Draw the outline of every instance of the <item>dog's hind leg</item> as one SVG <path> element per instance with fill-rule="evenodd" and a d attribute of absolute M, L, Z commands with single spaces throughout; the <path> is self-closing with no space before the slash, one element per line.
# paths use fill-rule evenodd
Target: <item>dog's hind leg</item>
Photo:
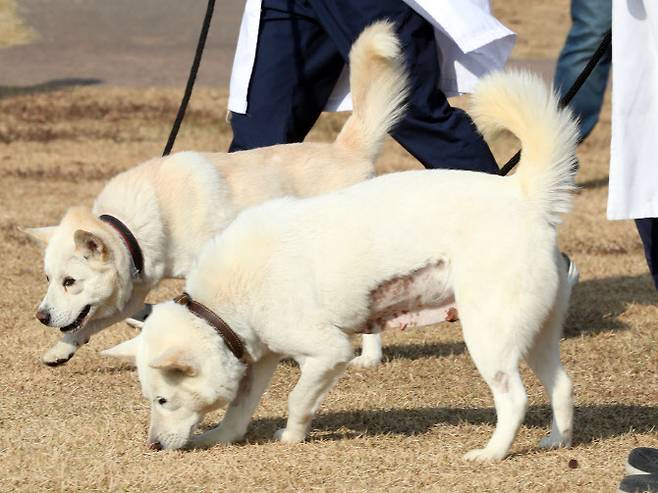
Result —
<path fill-rule="evenodd" d="M 241 440 L 245 434 L 252 416 L 281 358 L 280 355 L 271 353 L 256 361 L 247 372 L 241 383 L 241 388 L 235 400 L 231 402 L 223 419 L 219 426 L 193 438 L 190 445 L 195 448 L 204 448 L 219 443 L 231 443 Z"/>
<path fill-rule="evenodd" d="M 311 420 L 325 396 L 336 380 L 343 372 L 354 351 L 350 341 L 343 333 L 330 338 L 324 337 L 322 343 L 320 352 L 306 356 L 301 365 L 301 375 L 295 387 L 289 395 L 288 404 L 288 417 L 286 428 L 278 430 L 275 434 L 275 438 L 283 442 L 294 443 L 303 441 L 306 436 Z"/>
<path fill-rule="evenodd" d="M 487 444 L 484 448 L 470 451 L 463 457 L 467 460 L 480 461 L 502 460 L 507 454 L 524 418 L 527 407 L 527 396 L 520 375 L 518 366 L 522 351 L 518 346 L 519 342 L 512 327 L 504 327 L 505 321 L 500 317 L 485 317 L 486 310 L 470 309 L 460 306 L 460 311 L 465 341 L 475 365 L 490 388 L 494 398 L 497 420 L 495 431 Z"/>
<path fill-rule="evenodd" d="M 547 448 L 567 447 L 571 446 L 573 413 L 572 392 L 572 384 L 560 361 L 560 340 L 562 333 L 563 322 L 567 312 L 571 289 L 564 275 L 562 276 L 560 289 L 553 310 L 527 353 L 526 360 L 545 388 L 551 403 L 553 413 L 552 428 L 549 436 L 541 440 L 540 447 Z"/>

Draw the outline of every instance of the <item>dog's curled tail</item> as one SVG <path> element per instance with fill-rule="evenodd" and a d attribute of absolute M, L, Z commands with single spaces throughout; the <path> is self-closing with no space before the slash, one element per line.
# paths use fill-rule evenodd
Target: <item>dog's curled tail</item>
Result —
<path fill-rule="evenodd" d="M 551 224 L 559 223 L 559 215 L 570 210 L 572 193 L 575 188 L 575 153 L 578 140 L 578 124 L 569 109 L 559 109 L 557 96 L 543 81 L 539 76 L 527 72 L 507 71 L 489 74 L 480 81 L 473 95 L 471 113 L 479 131 L 488 139 L 501 130 L 511 131 L 520 141 L 522 150 L 520 163 L 514 176 L 528 200 L 535 202 L 546 215 Z"/>
<path fill-rule="evenodd" d="M 379 21 L 364 29 L 352 46 L 349 57 L 350 77 L 350 86 L 353 108 L 353 112 L 336 138 L 336 144 L 359 153 L 374 163 L 379 154 L 385 137 L 403 116 L 408 92 L 408 76 L 406 71 L 399 40 L 395 32 L 394 23 L 387 21 Z"/>

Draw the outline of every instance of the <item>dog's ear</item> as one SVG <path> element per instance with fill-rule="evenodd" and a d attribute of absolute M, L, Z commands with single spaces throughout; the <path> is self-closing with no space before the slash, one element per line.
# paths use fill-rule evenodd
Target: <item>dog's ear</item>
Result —
<path fill-rule="evenodd" d="M 27 228 L 17 227 L 21 232 L 27 235 L 41 247 L 45 248 L 57 229 L 57 226 L 51 226 L 49 227 Z"/>
<path fill-rule="evenodd" d="M 141 342 L 141 333 L 135 337 L 129 340 L 123 342 L 113 347 L 100 352 L 101 356 L 106 356 L 125 359 L 134 364 L 139 346 Z"/>
<path fill-rule="evenodd" d="M 191 352 L 180 348 L 173 348 L 166 351 L 162 354 L 154 359 L 149 365 L 151 368 L 167 370 L 178 371 L 188 376 L 194 376 L 198 374 L 199 370 L 199 366 Z"/>
<path fill-rule="evenodd" d="M 110 253 L 108 247 L 102 239 L 93 233 L 80 229 L 75 231 L 74 238 L 76 249 L 80 254 L 86 258 L 94 258 L 103 261 L 108 260 Z"/>

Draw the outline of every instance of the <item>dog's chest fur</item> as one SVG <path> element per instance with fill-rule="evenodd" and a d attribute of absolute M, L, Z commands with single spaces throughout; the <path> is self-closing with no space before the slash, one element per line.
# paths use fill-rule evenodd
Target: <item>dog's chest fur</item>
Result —
<path fill-rule="evenodd" d="M 454 295 L 450 285 L 448 264 L 444 261 L 432 263 L 408 273 L 388 279 L 380 284 L 370 292 L 369 299 L 370 303 L 369 307 L 370 315 L 359 331 L 365 333 L 376 333 L 389 328 L 399 327 L 403 329 L 408 327 L 428 325 L 448 320 L 456 320 L 456 311 L 454 305 Z"/>

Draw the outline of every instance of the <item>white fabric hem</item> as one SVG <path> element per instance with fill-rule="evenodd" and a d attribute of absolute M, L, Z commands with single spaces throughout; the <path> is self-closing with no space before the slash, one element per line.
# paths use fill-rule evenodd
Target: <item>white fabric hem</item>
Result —
<path fill-rule="evenodd" d="M 242 114 L 246 114 L 247 110 L 247 104 L 246 100 L 240 97 L 234 97 L 236 98 L 229 97 L 227 107 L 228 111 L 234 113 Z"/>
<path fill-rule="evenodd" d="M 614 207 L 614 210 L 609 206 L 607 213 L 607 220 L 629 220 L 649 218 L 658 218 L 658 204 L 648 204 L 644 207 L 634 207 L 628 210 L 622 207 Z"/>

